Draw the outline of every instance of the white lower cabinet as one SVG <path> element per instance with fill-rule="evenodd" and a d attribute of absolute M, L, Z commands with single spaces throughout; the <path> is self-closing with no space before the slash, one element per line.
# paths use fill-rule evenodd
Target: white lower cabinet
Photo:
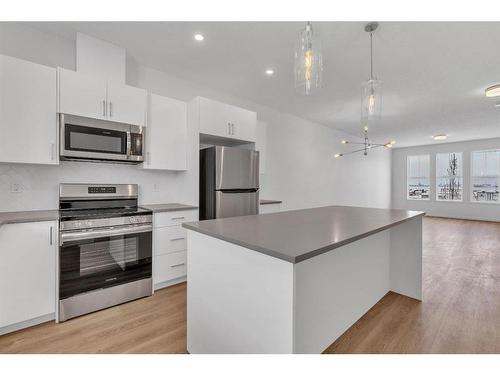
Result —
<path fill-rule="evenodd" d="M 183 277 L 187 275 L 187 251 L 186 250 L 167 254 L 157 255 L 155 258 L 156 265 L 155 268 L 155 285 L 161 284 L 175 279 Z"/>
<path fill-rule="evenodd" d="M 185 222 L 196 221 L 198 220 L 198 210 L 182 210 L 180 211 L 174 211 L 155 213 L 154 216 L 154 224 L 155 228 L 159 227 L 176 226 L 181 226 L 181 224 Z"/>
<path fill-rule="evenodd" d="M 158 255 L 166 254 L 179 251 L 186 250 L 186 238 L 187 234 L 185 229 L 178 225 L 175 226 L 155 228 L 155 254 Z"/>
<path fill-rule="evenodd" d="M 31 325 L 54 319 L 56 300 L 56 272 L 57 236 L 58 230 L 57 221 L 10 224 L 0 225 L 0 334 L 2 334 Z"/>
<path fill-rule="evenodd" d="M 187 274 L 187 231 L 182 226 L 183 222 L 198 221 L 198 210 L 195 209 L 191 210 L 187 210 L 164 212 L 154 213 L 154 231 L 153 235 L 154 239 L 153 278 L 155 290 L 184 281 Z"/>

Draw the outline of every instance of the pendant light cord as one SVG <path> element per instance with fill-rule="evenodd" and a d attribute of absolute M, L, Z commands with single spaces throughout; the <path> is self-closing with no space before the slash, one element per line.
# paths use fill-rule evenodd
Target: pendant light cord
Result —
<path fill-rule="evenodd" d="M 373 33 L 374 32 L 370 31 L 370 79 L 373 80 L 373 47 L 372 45 Z"/>

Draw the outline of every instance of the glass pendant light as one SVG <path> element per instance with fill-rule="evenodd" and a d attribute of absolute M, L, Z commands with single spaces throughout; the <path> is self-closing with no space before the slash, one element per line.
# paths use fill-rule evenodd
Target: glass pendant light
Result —
<path fill-rule="evenodd" d="M 382 82 L 374 77 L 373 72 L 373 32 L 378 28 L 378 23 L 374 22 L 365 25 L 365 31 L 370 34 L 370 79 L 362 84 L 362 120 L 364 124 L 368 124 L 381 117 L 381 86 Z"/>
<path fill-rule="evenodd" d="M 300 33 L 295 48 L 295 64 L 294 68 L 295 78 L 295 87 L 298 92 L 307 95 L 313 94 L 316 91 L 322 87 L 322 72 L 323 68 L 322 63 L 322 56 L 320 43 L 315 37 L 311 23 L 308 21 L 305 27 Z"/>

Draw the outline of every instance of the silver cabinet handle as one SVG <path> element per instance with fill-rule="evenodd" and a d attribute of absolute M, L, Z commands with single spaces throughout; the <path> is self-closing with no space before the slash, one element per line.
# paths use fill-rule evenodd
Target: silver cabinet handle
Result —
<path fill-rule="evenodd" d="M 227 127 L 228 125 L 227 132 L 229 136 L 231 133 L 231 123 L 228 122 Z"/>
<path fill-rule="evenodd" d="M 151 161 L 150 152 L 147 152 L 146 154 L 147 164 L 150 165 L 151 165 Z"/>
<path fill-rule="evenodd" d="M 185 217 L 173 217 L 172 220 L 178 220 L 185 219 Z"/>
<path fill-rule="evenodd" d="M 234 123 L 230 124 L 233 126 L 231 126 L 232 130 L 231 135 L 234 135 Z"/>
<path fill-rule="evenodd" d="M 55 144 L 53 143 L 51 143 L 51 160 L 54 160 L 55 152 Z"/>
<path fill-rule="evenodd" d="M 109 107 L 109 116 L 112 117 L 113 115 L 113 105 L 111 101 L 110 100 Z"/>
<path fill-rule="evenodd" d="M 181 263 L 180 263 L 169 266 L 173 268 L 175 267 L 184 266 L 185 264 L 185 262 Z"/>
<path fill-rule="evenodd" d="M 173 238 L 169 240 L 171 241 L 175 241 L 184 240 L 187 238 L 183 237 L 179 237 L 177 238 Z"/>
<path fill-rule="evenodd" d="M 52 245 L 53 245 L 53 226 L 50 226 L 49 235 L 49 244 Z"/>
<path fill-rule="evenodd" d="M 103 105 L 103 117 L 106 117 L 106 100 L 104 100 L 102 101 Z"/>

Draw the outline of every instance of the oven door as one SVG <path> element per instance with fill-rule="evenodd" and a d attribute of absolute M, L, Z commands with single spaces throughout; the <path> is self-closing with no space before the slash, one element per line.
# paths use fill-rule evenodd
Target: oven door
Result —
<path fill-rule="evenodd" d="M 120 228 L 102 229 L 91 231 L 78 231 L 61 233 L 60 257 L 60 278 L 59 299 L 62 300 L 69 297 L 94 290 L 105 288 L 152 277 L 152 225 L 139 225 Z"/>
<path fill-rule="evenodd" d="M 91 126 L 63 122 L 61 126 L 61 142 L 60 153 L 63 158 L 74 158 L 124 161 L 128 160 L 129 132 L 121 125 L 105 127 Z"/>

